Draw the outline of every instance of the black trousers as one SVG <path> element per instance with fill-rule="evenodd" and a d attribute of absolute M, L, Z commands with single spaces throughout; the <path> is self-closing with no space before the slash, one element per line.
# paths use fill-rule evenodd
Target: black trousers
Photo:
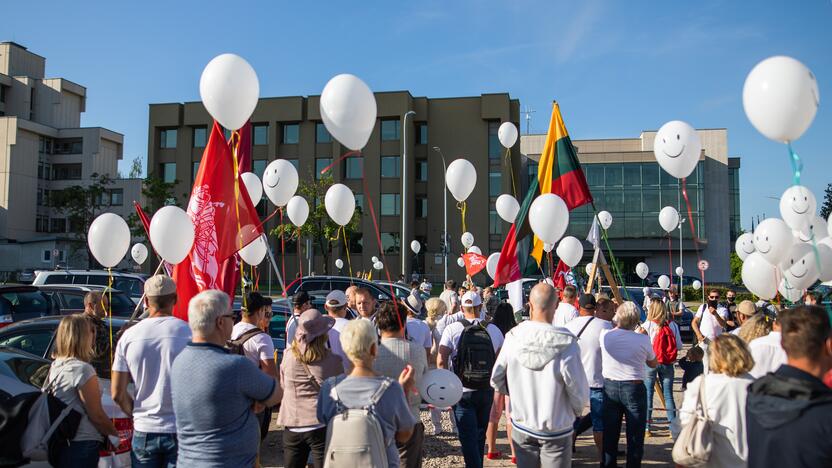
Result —
<path fill-rule="evenodd" d="M 326 436 L 327 429 L 324 427 L 312 431 L 304 432 L 293 432 L 286 428 L 283 429 L 284 468 L 306 468 L 310 451 L 312 454 L 312 463 L 315 468 L 323 468 L 325 452 Z"/>

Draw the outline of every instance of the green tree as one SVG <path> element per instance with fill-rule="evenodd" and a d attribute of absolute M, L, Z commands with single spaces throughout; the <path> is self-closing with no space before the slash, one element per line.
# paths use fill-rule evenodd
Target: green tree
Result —
<path fill-rule="evenodd" d="M 736 252 L 732 251 L 730 254 L 730 259 L 731 281 L 734 285 L 739 285 L 743 284 L 742 277 L 742 270 L 743 262 L 737 254 Z"/>
<path fill-rule="evenodd" d="M 299 230 L 286 219 L 286 223 L 280 224 L 270 231 L 271 236 L 279 237 L 282 233 L 285 240 L 296 240 L 299 231 L 301 237 L 310 238 L 324 258 L 324 274 L 328 274 L 333 247 L 343 243 L 343 239 L 339 235 L 339 227 L 328 215 L 323 202 L 327 190 L 334 182 L 332 176 L 326 176 L 316 180 L 311 173 L 309 178 L 299 184 L 297 193 L 305 198 L 310 205 L 309 215 L 305 223 Z M 360 231 L 361 208 L 357 207 L 350 222 L 344 227 L 348 239 L 353 239 Z"/>
<path fill-rule="evenodd" d="M 89 228 L 94 219 L 110 205 L 109 191 L 108 186 L 114 182 L 108 175 L 100 175 L 94 172 L 91 176 L 91 183 L 85 186 L 77 185 L 63 189 L 50 192 L 48 204 L 57 211 L 65 215 L 69 223 L 70 229 L 81 245 L 74 246 L 70 255 L 74 256 L 78 251 L 83 250 L 87 253 L 88 268 L 94 268 L 94 258 L 89 250 L 87 239 Z"/>
<path fill-rule="evenodd" d="M 825 191 L 823 203 L 820 209 L 820 216 L 823 220 L 827 220 L 829 216 L 832 212 L 832 183 L 827 184 Z"/>
<path fill-rule="evenodd" d="M 173 192 L 174 188 L 178 180 L 168 184 L 162 179 L 156 176 L 151 176 L 142 181 L 142 194 L 147 202 L 142 208 L 149 218 L 159 209 L 163 206 L 174 203 Z M 147 235 L 141 221 L 135 212 L 130 214 L 127 220 L 129 226 L 133 237 L 146 239 Z"/>
<path fill-rule="evenodd" d="M 136 156 L 131 163 L 131 167 L 128 176 L 130 178 L 141 178 L 143 171 L 143 166 L 141 157 Z"/>

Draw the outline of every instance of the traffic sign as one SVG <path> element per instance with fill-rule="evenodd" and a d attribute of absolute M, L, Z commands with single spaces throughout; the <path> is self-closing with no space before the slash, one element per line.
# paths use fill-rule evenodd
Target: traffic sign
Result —
<path fill-rule="evenodd" d="M 709 268 L 709 264 L 708 261 L 703 259 L 698 262 L 698 268 L 699 270 L 704 272 L 705 271 Z"/>

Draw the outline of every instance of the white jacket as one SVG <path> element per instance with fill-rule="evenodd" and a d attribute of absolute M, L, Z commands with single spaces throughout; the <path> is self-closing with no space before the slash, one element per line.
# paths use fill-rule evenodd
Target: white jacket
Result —
<path fill-rule="evenodd" d="M 589 399 L 589 388 L 576 339 L 568 330 L 558 329 L 547 323 L 526 321 L 515 327 L 508 333 L 493 370 L 491 384 L 494 389 L 511 397 L 512 424 L 514 428 L 532 437 L 540 439 L 554 439 L 571 434 L 575 418 L 581 414 Z"/>

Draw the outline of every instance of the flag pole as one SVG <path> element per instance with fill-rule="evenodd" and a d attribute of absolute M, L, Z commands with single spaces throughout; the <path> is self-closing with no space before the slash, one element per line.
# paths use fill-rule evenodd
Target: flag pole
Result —
<path fill-rule="evenodd" d="M 144 291 L 134 310 L 128 322 L 129 323 L 135 320 L 137 314 L 139 310 L 141 310 L 146 294 Z M 160 273 L 160 271 L 164 265 L 164 260 L 161 260 L 152 277 Z"/>
<path fill-rule="evenodd" d="M 269 244 L 267 239 L 264 239 L 265 242 L 270 263 L 278 279 L 284 298 L 286 295 L 286 289 L 283 278 L 278 268 L 270 245 Z M 265 233 L 260 235 L 265 237 Z"/>

